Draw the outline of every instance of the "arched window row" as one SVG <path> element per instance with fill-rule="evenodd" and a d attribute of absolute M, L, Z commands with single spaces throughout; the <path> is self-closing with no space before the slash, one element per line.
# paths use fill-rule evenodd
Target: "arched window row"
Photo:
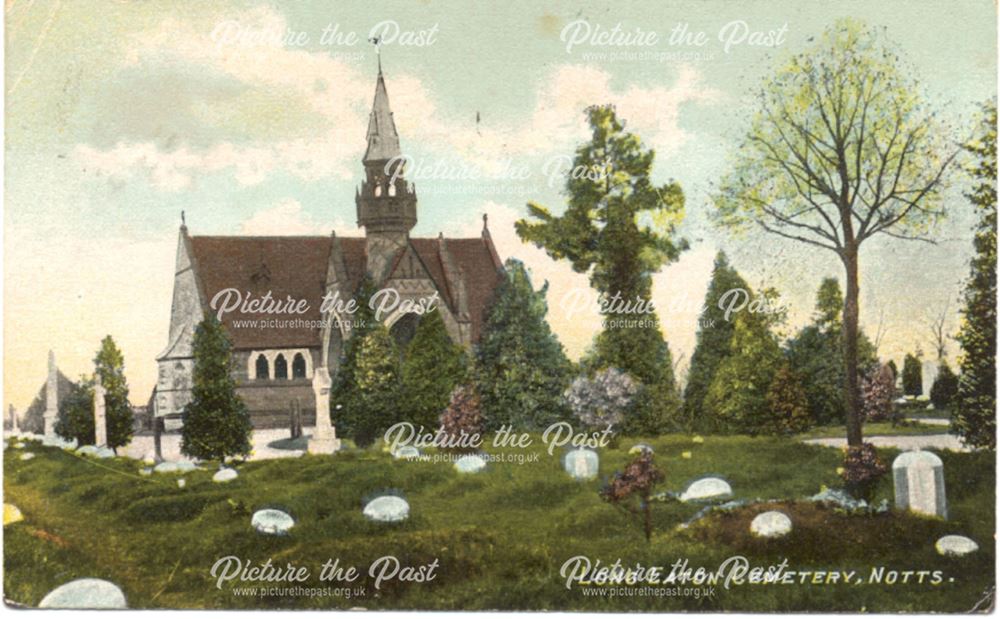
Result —
<path fill-rule="evenodd" d="M 284 350 L 256 351 L 251 353 L 248 362 L 248 375 L 251 380 L 274 380 L 307 379 L 312 378 L 312 359 L 308 350 L 293 350 Z"/>

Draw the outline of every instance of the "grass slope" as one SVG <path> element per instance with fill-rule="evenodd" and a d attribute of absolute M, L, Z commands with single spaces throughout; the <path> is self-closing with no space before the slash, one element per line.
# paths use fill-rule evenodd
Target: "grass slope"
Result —
<path fill-rule="evenodd" d="M 101 577 L 120 584 L 133 608 L 319 608 L 598 610 L 679 610 L 968 611 L 994 581 L 994 453 L 943 454 L 951 519 L 947 522 L 898 513 L 870 517 L 848 516 L 801 505 L 790 506 L 797 527 L 787 539 L 766 542 L 744 534 L 757 507 L 714 516 L 682 531 L 675 527 L 698 511 L 698 505 L 655 504 L 655 538 L 647 544 L 635 518 L 599 500 L 601 481 L 575 482 L 560 470 L 559 451 L 551 457 L 537 436 L 531 448 L 506 452 L 539 457 L 538 462 L 491 464 L 482 474 L 461 476 L 444 462 L 394 462 L 384 453 L 364 451 L 244 464 L 236 481 L 223 485 L 211 483 L 211 470 L 183 474 L 187 487 L 178 489 L 174 475 L 139 476 L 137 463 L 124 459 L 88 461 L 57 449 L 31 446 L 37 457 L 21 462 L 18 449 L 5 452 L 4 501 L 18 505 L 26 519 L 4 529 L 5 598 L 32 607 L 52 588 L 77 577 Z M 873 567 L 907 570 L 943 570 L 946 581 L 939 585 L 747 585 L 715 590 L 710 597 L 595 597 L 566 586 L 559 569 L 567 559 L 580 554 L 609 563 L 669 566 L 680 558 L 712 570 L 730 556 L 743 554 L 756 566 L 789 560 L 789 570 L 859 570 L 866 578 Z M 667 479 L 659 489 L 681 491 L 690 480 L 713 472 L 730 480 L 737 498 L 795 499 L 815 494 L 822 484 L 836 486 L 841 452 L 776 438 L 708 437 L 701 445 L 682 435 L 650 439 Z M 239 597 L 230 582 L 217 589 L 209 571 L 216 560 L 231 554 L 245 560 L 310 567 L 314 576 L 305 586 L 343 586 L 318 582 L 319 567 L 329 558 L 365 571 L 379 556 L 394 555 L 404 566 L 440 562 L 430 582 L 387 582 L 377 592 L 366 575 L 351 586 L 366 586 L 364 597 Z M 411 519 L 398 525 L 375 525 L 360 514 L 364 501 L 385 488 L 402 493 L 411 505 Z M 253 510 L 275 506 L 293 515 L 298 523 L 287 537 L 257 535 L 249 525 Z M 981 551 L 962 560 L 939 557 L 932 546 L 939 535 L 965 533 L 980 543 Z M 601 450 L 601 477 L 606 477 L 627 460 L 628 439 L 617 448 Z M 885 478 L 878 496 L 891 498 L 892 482 Z"/>

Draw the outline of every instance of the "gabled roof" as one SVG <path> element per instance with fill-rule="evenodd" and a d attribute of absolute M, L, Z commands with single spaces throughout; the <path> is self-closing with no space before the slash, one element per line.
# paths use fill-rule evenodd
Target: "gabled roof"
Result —
<path fill-rule="evenodd" d="M 237 289 L 245 300 L 248 295 L 258 299 L 270 291 L 273 300 L 305 299 L 310 307 L 307 311 L 293 316 L 318 325 L 327 267 L 334 242 L 330 237 L 318 236 L 269 237 L 218 236 L 190 236 L 197 275 L 207 303 L 223 290 Z M 489 237 L 445 240 L 454 266 L 460 269 L 464 282 L 473 342 L 478 341 L 485 310 L 489 306 L 500 277 L 499 262 Z M 272 328 L 249 327 L 243 321 L 274 319 L 285 321 L 293 317 L 288 314 L 245 313 L 239 309 L 224 314 L 223 321 L 235 349 L 258 349 L 320 346 L 322 332 L 317 328 L 284 326 Z M 413 238 L 410 242 L 448 307 L 456 312 L 458 282 L 451 281 L 441 255 L 439 239 Z M 337 237 L 346 273 L 348 290 L 353 291 L 358 288 L 366 270 L 366 239 L 356 237 Z M 206 306 L 206 315 L 217 311 Z"/>
<path fill-rule="evenodd" d="M 237 289 L 244 300 L 248 297 L 259 298 L 270 292 L 273 299 L 282 301 L 289 297 L 295 300 L 305 299 L 310 307 L 302 314 L 271 314 L 245 313 L 239 309 L 225 314 L 222 319 L 235 349 L 250 349 L 315 346 L 321 341 L 319 328 L 282 326 L 275 328 L 263 328 L 241 324 L 243 320 L 288 319 L 296 318 L 318 324 L 331 243 L 331 239 L 325 236 L 287 237 L 195 236 L 190 238 L 198 275 L 205 294 L 206 314 L 216 313 L 209 305 L 217 294 L 228 289 Z"/>

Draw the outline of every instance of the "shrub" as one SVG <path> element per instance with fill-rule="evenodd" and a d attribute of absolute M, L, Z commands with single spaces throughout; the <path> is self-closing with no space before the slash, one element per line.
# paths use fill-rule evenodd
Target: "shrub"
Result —
<path fill-rule="evenodd" d="M 432 430 L 438 417 L 447 405 L 452 392 L 465 376 L 467 356 L 463 348 L 451 340 L 439 311 L 432 311 L 422 317 L 408 346 L 401 370 L 403 394 L 402 400 L 407 408 L 406 419 L 416 426 L 424 426 Z"/>
<path fill-rule="evenodd" d="M 461 452 L 472 452 L 477 450 L 484 429 L 484 418 L 482 414 L 480 397 L 474 386 L 470 384 L 465 384 L 456 388 L 451 395 L 450 402 L 447 408 L 440 416 L 441 432 L 445 435 L 447 448 L 452 451 Z"/>
<path fill-rule="evenodd" d="M 864 443 L 860 446 L 854 446 L 847 449 L 841 475 L 845 482 L 848 492 L 856 498 L 871 502 L 877 482 L 887 473 L 888 467 L 880 458 L 874 445 L 870 443 Z"/>
<path fill-rule="evenodd" d="M 801 432 L 809 428 L 811 422 L 811 418 L 808 401 L 799 377 L 786 361 L 780 366 L 773 379 L 767 394 L 767 401 L 773 422 L 773 431 L 778 434 L 785 434 Z"/>
<path fill-rule="evenodd" d="M 600 491 L 601 498 L 606 501 L 642 518 L 644 532 L 647 542 L 650 540 L 652 531 L 651 498 L 653 487 L 665 477 L 662 471 L 655 466 L 653 451 L 643 451 L 625 467 L 624 472 L 616 472 L 609 481 Z"/>
<path fill-rule="evenodd" d="M 640 386 L 628 375 L 616 368 L 609 368 L 597 372 L 592 379 L 582 375 L 575 379 L 565 393 L 565 397 L 573 413 L 580 422 L 589 428 L 596 429 L 619 426 L 623 420 L 626 411 L 640 391 Z"/>
<path fill-rule="evenodd" d="M 889 365 L 884 365 L 866 375 L 862 381 L 862 410 L 867 421 L 881 421 L 893 419 L 895 390 L 895 377 Z"/>
<path fill-rule="evenodd" d="M 395 422 L 400 405 L 399 399 L 401 382 L 398 352 L 394 341 L 384 325 L 380 324 L 362 337 L 358 347 L 354 376 L 356 382 L 354 402 L 347 402 L 354 429 L 353 438 L 358 446 L 365 447 L 370 445 Z"/>

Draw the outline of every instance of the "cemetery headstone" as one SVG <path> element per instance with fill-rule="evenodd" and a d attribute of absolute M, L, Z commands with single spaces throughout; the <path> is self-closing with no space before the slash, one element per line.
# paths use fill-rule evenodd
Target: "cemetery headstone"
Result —
<path fill-rule="evenodd" d="M 895 494 L 895 504 L 897 508 L 936 517 L 947 518 L 947 507 L 943 467 L 943 463 L 937 455 L 926 451 L 910 451 L 902 454 L 895 459 L 892 465 Z"/>
<path fill-rule="evenodd" d="M 684 502 L 699 500 L 707 500 L 727 497 L 732 495 L 732 490 L 730 484 L 724 480 L 718 477 L 705 477 L 692 482 L 679 498 Z"/>
<path fill-rule="evenodd" d="M 599 456 L 594 450 L 580 448 L 568 451 L 563 459 L 563 465 L 566 472 L 575 479 L 580 480 L 589 480 L 597 477 L 599 469 Z"/>
<path fill-rule="evenodd" d="M 274 509 L 263 509 L 255 512 L 252 517 L 251 524 L 255 530 L 261 533 L 273 535 L 281 535 L 286 534 L 295 524 L 291 516 L 282 511 Z"/>
<path fill-rule="evenodd" d="M 768 511 L 757 515 L 751 523 L 750 530 L 753 535 L 766 538 L 776 538 L 785 536 L 792 531 L 792 523 L 789 517 L 784 513 L 777 511 Z"/>
<path fill-rule="evenodd" d="M 486 467 L 487 463 L 480 455 L 470 454 L 460 457 L 454 464 L 454 468 L 461 473 L 477 473 L 481 471 Z"/>
<path fill-rule="evenodd" d="M 407 501 L 400 497 L 392 495 L 385 495 L 376 498 L 366 504 L 363 510 L 363 515 L 368 519 L 379 522 L 398 522 L 407 519 L 409 514 L 409 506 Z"/>
<path fill-rule="evenodd" d="M 978 544 L 971 539 L 967 537 L 959 535 L 949 535 L 941 537 L 936 543 L 935 547 L 938 553 L 944 556 L 963 556 L 974 552 L 978 550 Z"/>
<path fill-rule="evenodd" d="M 88 609 L 127 609 L 126 597 L 119 587 L 108 581 L 94 578 L 85 578 L 72 581 L 62 585 L 53 590 L 44 597 L 39 604 L 39 608 Z"/>

